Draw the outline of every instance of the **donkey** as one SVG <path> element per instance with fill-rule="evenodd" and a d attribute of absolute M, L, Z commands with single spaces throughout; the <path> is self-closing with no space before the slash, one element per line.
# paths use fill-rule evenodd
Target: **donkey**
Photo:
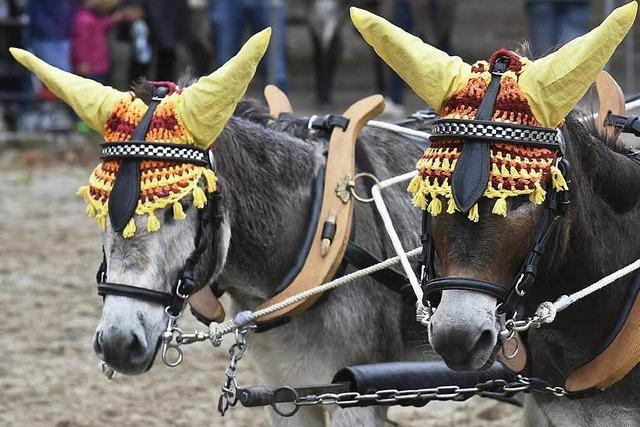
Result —
<path fill-rule="evenodd" d="M 552 133 L 558 125 L 565 142 L 559 154 L 570 163 L 571 180 L 568 184 L 569 211 L 546 246 L 535 280 L 524 295 L 524 313 L 532 314 L 538 304 L 576 291 L 639 258 L 640 244 L 633 234 L 640 222 L 640 164 L 626 155 L 630 153 L 613 138 L 602 137 L 579 120 L 577 113 L 569 114 L 600 72 L 633 23 L 637 8 L 636 1 L 615 10 L 600 26 L 544 58 L 532 62 L 506 50 L 496 52 L 489 63 L 482 61 L 470 66 L 425 44 L 366 11 L 352 10 L 354 24 L 381 57 L 403 77 L 421 97 L 448 118 L 456 119 L 459 125 L 489 120 L 514 129 L 521 125 L 539 127 L 539 131 Z M 546 196 L 568 190 L 553 161 L 542 174 L 522 172 L 534 154 L 541 163 L 546 149 L 527 150 L 498 137 L 487 145 L 489 181 L 474 179 L 484 193 L 473 195 L 456 180 L 456 171 L 468 178 L 485 171 L 479 162 L 469 163 L 476 148 L 485 146 L 483 142 L 453 131 L 442 131 L 448 139 L 435 140 L 418 165 L 419 175 L 410 187 L 416 205 L 424 209 L 438 261 L 437 273 L 444 278 L 422 282 L 426 293 L 432 283 L 449 279 L 428 326 L 429 342 L 450 368 L 463 371 L 479 370 L 494 360 L 500 349 L 499 334 L 501 330 L 498 302 L 506 304 L 508 299 L 498 299 L 499 289 L 508 290 L 516 281 L 542 221 L 544 194 L 532 180 L 545 178 L 548 183 Z M 558 314 L 553 324 L 529 330 L 525 338 L 530 351 L 527 375 L 538 377 L 554 385 L 562 385 L 569 374 L 599 354 L 629 301 L 627 292 L 635 281 L 628 276 L 607 289 Z M 526 425 L 551 425 L 640 425 L 640 371 L 636 367 L 615 385 L 601 393 L 578 400 L 561 399 L 536 393 L 527 398 Z M 473 284 L 463 288 L 451 284 L 454 278 Z M 517 168 L 508 168 L 512 161 L 520 162 Z M 500 158 L 508 161 L 495 169 Z M 488 117 L 481 110 L 492 107 Z M 549 150 L 550 159 L 559 159 Z"/>
<path fill-rule="evenodd" d="M 267 110 L 253 101 L 241 101 L 234 116 L 230 117 L 239 94 L 244 91 L 266 46 L 263 33 L 254 36 L 233 60 L 218 71 L 185 88 L 168 87 L 173 91 L 159 103 L 146 137 L 160 133 L 163 141 L 209 149 L 213 140 L 217 179 L 204 170 L 194 189 L 177 202 L 148 212 L 141 201 L 132 219 L 122 221 L 123 230 L 116 230 L 111 211 L 105 212 L 104 199 L 94 200 L 103 188 L 112 188 L 107 160 L 92 174 L 89 190 L 83 190 L 91 214 L 104 226 L 104 250 L 107 275 L 110 281 L 156 291 L 169 291 L 194 248 L 204 192 L 211 186 L 222 193 L 223 218 L 215 239 L 210 238 L 195 271 L 196 288 L 216 281 L 235 303 L 234 311 L 254 309 L 271 296 L 281 277 L 291 268 L 307 229 L 314 178 L 325 164 L 324 151 L 328 135 L 310 134 L 307 128 L 293 125 L 287 132 L 269 128 Z M 318 303 L 286 325 L 251 337 L 250 343 L 260 381 L 266 385 L 309 384 L 328 381 L 339 368 L 350 364 L 418 358 L 412 309 L 397 294 L 368 278 L 356 283 L 328 293 Z M 131 132 L 152 100 L 148 93 L 158 88 L 147 82 L 128 95 L 53 68 L 24 51 L 12 50 L 12 54 L 77 111 L 94 129 L 104 132 L 107 142 L 131 139 Z M 134 298 L 106 294 L 101 319 L 94 336 L 94 348 L 99 358 L 123 374 L 140 374 L 151 368 L 166 321 L 164 307 Z M 357 144 L 357 170 L 373 173 L 381 180 L 407 172 L 420 151 L 414 143 L 385 131 L 364 129 Z M 383 260 L 394 253 L 372 205 L 358 204 L 355 210 L 355 242 Z M 394 207 L 392 215 L 407 247 L 418 245 L 419 216 L 399 187 L 384 194 Z M 333 426 L 384 425 L 386 408 L 336 410 L 332 420 Z M 273 426 L 321 426 L 326 422 L 322 408 L 304 408 L 294 418 L 284 419 L 270 413 Z M 160 162 L 158 167 L 171 179 L 170 165 Z M 156 181 L 142 181 L 153 190 Z M 213 236 L 210 225 L 203 234 Z M 203 110 L 188 110 L 198 104 Z M 164 200 L 162 193 L 153 203 Z M 365 195 L 367 188 L 357 188 Z"/>

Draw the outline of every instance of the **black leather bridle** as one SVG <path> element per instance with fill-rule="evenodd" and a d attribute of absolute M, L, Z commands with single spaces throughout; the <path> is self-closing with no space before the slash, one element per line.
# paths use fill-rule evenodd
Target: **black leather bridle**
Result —
<path fill-rule="evenodd" d="M 161 86 L 155 88 L 149 107 L 135 131 L 131 141 L 115 144 L 111 143 L 103 144 L 103 160 L 119 160 L 121 165 L 109 199 L 109 215 L 112 226 L 116 232 L 120 232 L 135 213 L 140 189 L 140 160 L 147 159 L 195 164 L 215 170 L 215 160 L 210 151 L 190 146 L 180 146 L 173 144 L 148 142 L 144 140 L 156 108 L 168 91 L 167 87 Z M 96 275 L 98 286 L 98 294 L 103 297 L 109 295 L 122 296 L 164 306 L 166 314 L 175 318 L 180 315 L 188 298 L 196 291 L 195 270 L 209 242 L 206 230 L 211 225 L 211 239 L 214 240 L 222 222 L 222 194 L 216 191 L 207 195 L 207 202 L 203 209 L 198 210 L 198 223 L 194 243 L 194 249 L 183 266 L 170 292 L 164 292 L 130 285 L 108 282 L 107 273 L 107 259 L 103 246 L 103 258 Z"/>
<path fill-rule="evenodd" d="M 459 210 L 463 212 L 468 211 L 483 194 L 489 178 L 490 150 L 489 141 L 502 141 L 510 144 L 528 147 L 544 147 L 557 151 L 557 167 L 569 183 L 570 176 L 569 163 L 563 156 L 564 143 L 561 132 L 557 129 L 532 127 L 491 121 L 495 103 L 500 87 L 500 79 L 509 66 L 509 57 L 500 57 L 495 62 L 491 71 L 491 81 L 474 120 L 448 119 L 439 120 L 434 122 L 431 140 L 442 138 L 464 139 L 464 144 L 452 180 L 452 190 L 454 199 Z M 424 294 L 423 303 L 427 308 L 437 306 L 438 297 L 443 290 L 468 290 L 487 294 L 499 300 L 498 315 L 514 316 L 524 297 L 535 281 L 542 256 L 550 246 L 550 241 L 557 236 L 558 227 L 569 207 L 568 191 L 556 191 L 549 181 L 545 203 L 533 245 L 524 259 L 519 272 L 508 288 L 492 282 L 470 278 L 454 277 L 437 277 L 435 269 L 435 249 L 433 243 L 431 215 L 426 210 L 423 214 L 421 239 L 422 243 L 421 274 L 421 282 Z"/>

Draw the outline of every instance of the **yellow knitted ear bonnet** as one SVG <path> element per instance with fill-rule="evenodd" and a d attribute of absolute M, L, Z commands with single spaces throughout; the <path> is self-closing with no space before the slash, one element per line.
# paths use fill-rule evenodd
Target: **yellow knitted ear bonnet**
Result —
<path fill-rule="evenodd" d="M 271 29 L 267 28 L 249 39 L 237 55 L 212 74 L 202 77 L 194 84 L 182 90 L 172 83 L 153 83 L 169 87 L 169 94 L 160 102 L 153 115 L 146 137 L 147 142 L 178 144 L 207 149 L 215 142 L 247 88 L 269 43 Z M 117 145 L 130 141 L 148 107 L 143 101 L 126 92 L 121 92 L 93 81 L 65 72 L 47 64 L 28 52 L 11 47 L 10 51 L 15 59 L 39 77 L 56 95 L 73 108 L 80 117 L 96 131 L 103 133 L 106 146 L 112 144 Z M 135 213 L 139 215 L 147 215 L 147 232 L 157 231 L 161 224 L 155 213 L 159 210 L 172 206 L 174 219 L 186 218 L 181 202 L 187 195 L 192 195 L 194 207 L 202 209 L 208 201 L 205 192 L 213 192 L 217 190 L 216 176 L 209 168 L 193 164 L 169 161 L 141 160 L 140 165 L 140 194 Z M 78 192 L 86 200 L 88 213 L 105 230 L 107 222 L 109 198 L 121 161 L 109 160 L 98 165 L 90 175 L 88 186 L 81 187 Z M 123 230 L 123 236 L 128 239 L 136 234 L 136 225 L 133 217 Z"/>
<path fill-rule="evenodd" d="M 586 92 L 634 23 L 638 4 L 633 1 L 612 12 L 602 24 L 587 34 L 568 43 L 557 51 L 534 62 L 505 50 L 497 51 L 489 62 L 501 55 L 511 59 L 509 70 L 502 76 L 492 121 L 537 127 L 556 128 Z M 402 77 L 418 96 L 438 111 L 442 117 L 473 120 L 491 79 L 488 62 L 480 61 L 471 66 L 425 43 L 375 15 L 357 8 L 350 8 L 353 24 L 381 58 Z M 535 203 L 541 204 L 545 199 L 545 186 L 548 178 L 552 178 L 552 187 L 558 191 L 567 190 L 566 182 L 555 165 L 557 153 L 549 149 L 528 147 L 496 141 L 491 143 L 491 169 L 484 197 L 496 200 L 492 212 L 504 216 L 507 212 L 506 197 L 527 196 Z M 452 197 L 450 182 L 463 142 L 459 139 L 435 139 L 417 164 L 418 174 L 409 185 L 414 204 L 434 215 L 456 212 L 456 205 Z M 478 207 L 476 203 L 467 214 L 471 220 L 478 221 Z"/>

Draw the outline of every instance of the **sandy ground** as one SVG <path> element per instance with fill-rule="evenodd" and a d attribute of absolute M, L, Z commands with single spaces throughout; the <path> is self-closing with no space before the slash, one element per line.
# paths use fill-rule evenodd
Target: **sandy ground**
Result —
<path fill-rule="evenodd" d="M 168 425 L 265 426 L 267 418 L 261 409 L 234 408 L 223 419 L 216 413 L 216 403 L 226 363 L 226 347 L 213 349 L 208 343 L 187 347 L 185 361 L 179 368 L 169 369 L 158 362 L 148 374 L 135 377 L 120 376 L 110 383 L 99 374 L 97 359 L 91 345 L 93 332 L 100 316 L 101 300 L 96 294 L 94 276 L 100 257 L 100 235 L 96 226 L 84 213 L 84 204 L 75 194 L 75 189 L 86 181 L 90 167 L 54 166 L 16 169 L 21 160 L 5 154 L 0 158 L 0 298 L 3 314 L 0 323 L 0 426 L 53 426 L 60 427 L 93 426 L 164 426 Z M 392 408 L 389 425 L 406 426 L 511 426 L 519 420 L 520 410 L 489 400 L 477 399 L 464 403 L 433 403 L 422 409 Z M 252 364 L 243 361 L 240 368 L 240 382 L 245 385 L 255 385 Z M 182 323 L 187 330 L 197 327 L 196 321 L 189 317 Z"/>

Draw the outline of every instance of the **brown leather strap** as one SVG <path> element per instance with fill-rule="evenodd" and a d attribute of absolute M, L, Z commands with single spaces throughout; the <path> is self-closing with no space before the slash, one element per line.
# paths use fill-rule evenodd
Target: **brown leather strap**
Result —
<path fill-rule="evenodd" d="M 383 98 L 378 94 L 359 101 L 352 105 L 343 115 L 350 121 L 345 131 L 336 127 L 332 132 L 328 150 L 323 198 L 320 219 L 308 257 L 301 271 L 287 288 L 264 303 L 258 308 L 263 308 L 324 283 L 335 274 L 345 253 L 349 238 L 353 213 L 353 198 L 349 197 L 344 200 L 338 197 L 337 190 L 341 184 L 348 183 L 353 179 L 355 172 L 355 142 L 362 128 L 368 121 L 382 112 L 384 108 Z M 311 306 L 321 295 L 317 295 L 299 303 L 260 318 L 259 323 L 269 322 L 284 316 L 295 316 Z M 322 230 L 325 222 L 329 216 L 335 216 L 336 231 L 332 242 L 324 256 L 322 249 Z"/>
<path fill-rule="evenodd" d="M 188 299 L 191 309 L 199 320 L 207 322 L 217 322 L 219 323 L 223 321 L 225 317 L 225 310 L 218 298 L 214 294 L 210 286 L 205 286 Z"/>
<path fill-rule="evenodd" d="M 594 388 L 606 388 L 614 384 L 621 379 L 635 367 L 640 361 L 640 297 L 637 297 L 631 310 L 623 326 L 615 338 L 607 348 L 590 362 L 572 372 L 566 382 L 567 391 L 579 391 Z"/>
<path fill-rule="evenodd" d="M 527 349 L 524 342 L 516 331 L 514 338 L 508 341 L 505 345 L 506 346 L 505 351 L 501 351 L 498 356 L 499 361 L 514 372 L 519 373 L 523 372 L 526 367 L 528 359 Z M 511 354 L 517 350 L 516 354 L 511 358 L 506 357 L 504 353 Z"/>
<path fill-rule="evenodd" d="M 624 95 L 620 87 L 612 76 L 605 71 L 601 71 L 597 77 L 595 83 L 599 101 L 599 112 L 596 121 L 597 130 L 603 138 L 613 138 L 619 130 L 610 126 L 605 126 L 604 121 L 609 113 L 620 115 L 626 115 L 626 111 Z"/>

